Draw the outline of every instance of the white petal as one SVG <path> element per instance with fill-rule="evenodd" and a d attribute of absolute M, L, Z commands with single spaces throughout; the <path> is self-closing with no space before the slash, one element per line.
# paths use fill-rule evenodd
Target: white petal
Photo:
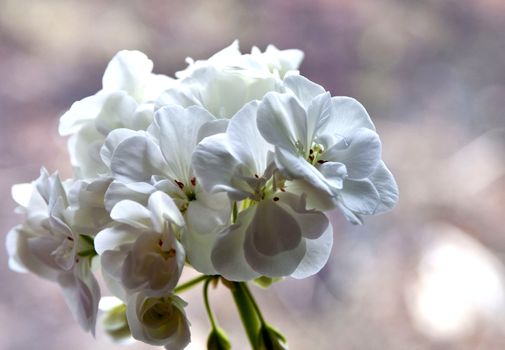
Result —
<path fill-rule="evenodd" d="M 156 191 L 155 187 L 147 183 L 143 182 L 136 182 L 125 184 L 117 181 L 113 181 L 108 188 L 104 198 L 104 202 L 105 208 L 109 211 L 111 211 L 115 204 L 123 200 L 129 199 L 139 203 L 146 206 L 149 198 L 150 194 Z"/>
<path fill-rule="evenodd" d="M 318 168 L 322 175 L 331 186 L 335 189 L 341 189 L 343 185 L 343 181 L 347 174 L 347 169 L 345 165 L 341 163 L 333 162 L 326 162 L 318 167 Z"/>
<path fill-rule="evenodd" d="M 319 210 L 326 211 L 334 209 L 337 205 L 337 197 L 328 195 L 327 192 L 317 188 L 308 182 L 304 180 L 294 180 L 286 183 L 285 191 L 298 195 L 305 195 L 306 197 L 307 206 L 310 208 L 314 208 Z"/>
<path fill-rule="evenodd" d="M 275 158 L 277 166 L 281 172 L 291 179 L 302 179 L 313 186 L 315 188 L 326 194 L 326 196 L 333 197 L 334 195 L 334 190 L 330 184 L 321 173 L 321 172 L 301 157 L 296 156 L 281 148 L 276 148 Z"/>
<path fill-rule="evenodd" d="M 255 215 L 256 207 L 251 207 L 238 214 L 237 223 L 231 226 L 219 235 L 212 251 L 211 258 L 213 265 L 220 275 L 231 281 L 247 281 L 259 277 L 259 273 L 254 271 L 249 265 L 245 258 L 243 248 L 247 229 Z"/>
<path fill-rule="evenodd" d="M 123 141 L 133 136 L 142 135 L 135 131 L 128 129 L 122 128 L 114 130 L 108 134 L 106 139 L 100 151 L 100 155 L 103 163 L 110 167 L 111 160 L 114 152 L 118 145 Z"/>
<path fill-rule="evenodd" d="M 117 203 L 113 208 L 110 214 L 111 218 L 116 221 L 127 224 L 140 229 L 152 229 L 152 224 L 151 211 L 145 207 L 138 203 L 130 200 L 124 200 Z"/>
<path fill-rule="evenodd" d="M 381 153 L 381 143 L 377 134 L 369 129 L 361 128 L 356 130 L 345 139 L 347 148 L 342 146 L 343 142 L 336 144 L 321 155 L 326 160 L 338 162 L 345 164 L 349 179 L 361 179 L 365 178 L 373 172 L 377 167 L 380 161 Z"/>
<path fill-rule="evenodd" d="M 258 103 L 254 101 L 245 106 L 232 118 L 226 131 L 230 145 L 230 150 L 236 159 L 238 160 L 248 168 L 254 171 L 254 173 L 260 176 L 264 173 L 267 167 L 267 156 L 269 151 L 273 150 L 273 147 L 267 143 L 261 135 L 256 125 L 256 115 L 258 107 Z"/>
<path fill-rule="evenodd" d="M 144 101 L 155 101 L 159 96 L 162 92 L 168 89 L 176 84 L 176 80 L 172 78 L 162 74 L 150 74 L 145 82 L 144 95 L 143 97 Z"/>
<path fill-rule="evenodd" d="M 198 141 L 198 135 L 200 127 L 204 124 L 215 119 L 211 114 L 201 107 L 193 106 L 186 109 L 175 105 L 170 105 L 159 109 L 156 113 L 155 118 L 155 123 L 159 130 L 159 136 L 160 148 L 172 174 L 173 179 L 184 182 L 189 181 L 191 177 L 190 172 L 191 157 L 194 149 Z"/>
<path fill-rule="evenodd" d="M 138 51 L 131 51 L 123 50 L 116 54 L 109 63 L 105 71 L 102 82 L 104 90 L 111 91 L 123 90 L 127 92 L 138 101 L 142 100 L 144 93 L 144 86 L 150 76 L 153 66 L 152 61 L 144 54 Z"/>
<path fill-rule="evenodd" d="M 12 197 L 17 204 L 23 207 L 28 207 L 32 194 L 33 188 L 31 183 L 20 183 L 22 184 L 17 184 L 13 185 L 11 189 L 11 193 Z"/>
<path fill-rule="evenodd" d="M 251 242 L 255 250 L 264 255 L 270 256 L 274 256 L 286 251 L 295 249 L 300 243 L 302 237 L 302 233 L 299 224 L 290 213 L 275 201 L 271 200 L 262 200 L 256 205 L 258 206 L 255 216 L 248 229 L 247 235 L 251 235 Z"/>
<path fill-rule="evenodd" d="M 171 223 L 173 223 L 180 227 L 184 226 L 184 219 L 181 214 L 178 208 L 172 199 L 165 192 L 157 191 L 150 195 L 148 202 L 148 209 L 151 211 L 156 231 L 161 232 L 167 220 Z"/>
<path fill-rule="evenodd" d="M 307 131 L 306 140 L 308 147 L 310 147 L 314 139 L 319 132 L 320 129 L 327 123 L 331 116 L 332 110 L 331 97 L 329 92 L 326 92 L 315 97 L 310 103 L 307 109 Z"/>
<path fill-rule="evenodd" d="M 126 225 L 117 225 L 112 227 L 104 229 L 97 234 L 94 240 L 94 248 L 96 252 L 101 256 L 105 251 L 118 249 L 119 246 L 129 243 L 133 243 L 139 234 L 138 230 L 130 226 Z"/>
<path fill-rule="evenodd" d="M 229 120 L 227 119 L 216 119 L 206 123 L 200 127 L 198 134 L 198 143 L 206 137 L 211 136 L 217 134 L 226 132 L 227 126 L 228 128 Z"/>
<path fill-rule="evenodd" d="M 111 160 L 111 169 L 117 180 L 128 182 L 148 182 L 153 175 L 163 175 L 166 164 L 159 148 L 156 144 L 147 137 L 143 136 L 133 136 L 121 142 L 116 149 Z"/>
<path fill-rule="evenodd" d="M 27 270 L 41 277 L 52 281 L 56 280 L 58 275 L 61 271 L 52 258 L 50 254 L 56 248 L 56 244 L 53 240 L 47 239 L 41 243 L 49 243 L 44 246 L 39 248 L 34 243 L 38 236 L 31 232 L 29 228 L 21 225 L 18 225 L 9 231 L 6 242 L 7 251 L 9 255 L 9 266 L 17 271 L 23 272 Z M 40 238 L 36 243 L 40 243 Z"/>
<path fill-rule="evenodd" d="M 361 214 L 373 214 L 380 202 L 379 194 L 372 183 L 368 179 L 355 181 L 353 180 L 345 180 L 343 188 L 341 191 L 341 197 L 345 206 L 352 211 Z"/>
<path fill-rule="evenodd" d="M 395 180 L 393 176 L 382 160 L 379 165 L 369 178 L 375 187 L 379 194 L 380 198 L 380 203 L 375 210 L 374 214 L 382 213 L 391 210 L 396 204 L 398 200 L 399 196 L 399 190 Z"/>
<path fill-rule="evenodd" d="M 325 89 L 321 86 L 300 75 L 288 75 L 284 80 L 284 86 L 292 92 L 301 102 L 304 107 L 308 108 L 313 99 L 317 96 L 321 94 L 325 93 Z"/>
<path fill-rule="evenodd" d="M 183 309 L 186 304 L 183 300 L 173 294 L 168 301 L 165 297 L 164 303 L 171 303 L 171 305 L 165 305 L 158 310 L 165 310 L 166 314 L 156 313 L 156 320 L 149 317 L 151 307 L 161 302 L 158 298 L 148 298 L 142 293 L 137 293 L 130 296 L 127 301 L 127 320 L 133 337 L 148 344 L 162 346 L 164 345 L 166 349 L 177 350 L 182 350 L 190 343 L 190 337 L 189 324 Z M 162 322 L 159 326 L 157 321 L 160 317 Z"/>
<path fill-rule="evenodd" d="M 59 131 L 60 135 L 64 136 L 76 133 L 85 125 L 90 123 L 90 121 L 94 120 L 101 111 L 103 107 L 104 101 L 108 98 L 109 94 L 108 92 L 100 91 L 96 94 L 85 98 L 79 101 L 73 103 L 70 109 L 61 116 L 59 124 Z"/>
<path fill-rule="evenodd" d="M 187 229 L 182 238 L 188 257 L 190 263 L 199 272 L 209 275 L 217 274 L 211 260 L 211 252 L 218 233 L 229 223 L 231 212 L 230 202 L 225 193 L 208 194 L 202 191 L 197 194 L 197 200 L 190 202 L 185 215 L 186 219 Z"/>
<path fill-rule="evenodd" d="M 263 254 L 254 247 L 253 236 L 250 232 L 247 232 L 244 244 L 244 249 L 246 260 L 253 270 L 264 276 L 271 277 L 280 277 L 287 276 L 294 272 L 296 268 L 302 260 L 305 253 L 305 240 L 300 240 L 299 244 L 293 249 L 284 251 L 272 256 Z M 261 216 L 254 220 L 261 220 Z M 249 225 L 250 229 L 253 225 Z"/>
<path fill-rule="evenodd" d="M 365 108 L 355 99 L 348 97 L 332 97 L 332 116 L 328 121 L 320 132 L 320 134 L 339 135 L 346 135 L 358 128 L 366 128 L 372 130 L 376 130 Z"/>
<path fill-rule="evenodd" d="M 306 239 L 306 253 L 302 260 L 296 269 L 290 276 L 297 279 L 301 279 L 309 277 L 320 271 L 326 264 L 330 255 L 333 243 L 333 229 L 331 223 L 318 239 Z"/>
<path fill-rule="evenodd" d="M 281 94 L 273 92 L 267 94 L 263 99 L 258 108 L 257 117 L 257 122 L 258 128 L 265 140 L 274 145 L 281 147 L 294 153 L 305 150 L 307 146 L 307 119 L 305 110 L 300 105 L 296 98 L 289 94 Z"/>
<path fill-rule="evenodd" d="M 213 193 L 223 191 L 230 193 L 243 198 L 247 197 L 250 194 L 244 189 L 238 189 L 233 182 L 235 175 L 235 170 L 239 165 L 238 161 L 234 158 L 229 149 L 227 134 L 218 134 L 206 138 L 197 146 L 193 154 L 192 161 L 193 168 L 197 176 L 197 180 L 206 191 Z"/>
<path fill-rule="evenodd" d="M 85 125 L 76 133 L 69 138 L 68 143 L 68 147 L 70 155 L 71 163 L 74 167 L 78 178 L 91 178 L 99 176 L 101 174 L 107 173 L 108 169 L 102 161 L 100 154 L 100 150 L 105 140 L 104 136 L 97 131 L 93 122 Z"/>
<path fill-rule="evenodd" d="M 317 210 L 307 209 L 306 200 L 306 195 L 294 195 L 291 193 L 287 192 L 279 194 L 277 204 L 282 206 L 297 222 L 304 238 L 316 239 L 322 235 L 330 224 L 328 219 L 325 214 Z"/>
<path fill-rule="evenodd" d="M 104 135 L 107 135 L 112 130 L 123 127 L 125 125 L 123 120 L 128 120 L 133 118 L 137 105 L 136 101 L 131 97 L 121 90 L 117 92 L 113 92 L 109 94 L 104 98 L 101 110 L 99 112 L 94 119 L 95 125 L 97 130 Z"/>
<path fill-rule="evenodd" d="M 61 274 L 58 278 L 58 282 L 62 288 L 65 299 L 74 317 L 85 331 L 90 331 L 94 336 L 99 302 L 100 298 L 100 289 L 97 281 L 89 269 L 83 266 L 78 266 L 78 271 Z M 88 264 L 87 261 L 81 263 L 81 265 Z"/>
<path fill-rule="evenodd" d="M 348 208 L 342 203 L 337 203 L 337 205 L 340 210 L 344 216 L 351 224 L 356 225 L 361 225 L 363 224 L 363 220 L 361 216 L 357 213 L 354 212 Z"/>

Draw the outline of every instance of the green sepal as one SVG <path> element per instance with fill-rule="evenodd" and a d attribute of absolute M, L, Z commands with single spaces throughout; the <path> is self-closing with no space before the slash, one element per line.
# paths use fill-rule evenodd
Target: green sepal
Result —
<path fill-rule="evenodd" d="M 284 336 L 277 330 L 268 324 L 264 324 L 261 328 L 259 333 L 258 342 L 258 350 L 288 350 L 287 342 Z"/>
<path fill-rule="evenodd" d="M 230 350 L 231 348 L 231 343 L 228 338 L 224 331 L 220 328 L 214 328 L 209 335 L 207 342 L 207 349 L 210 350 Z"/>
<path fill-rule="evenodd" d="M 274 283 L 279 281 L 283 279 L 281 277 L 271 278 L 266 276 L 262 276 L 253 280 L 254 283 L 258 286 L 265 289 L 269 287 Z"/>

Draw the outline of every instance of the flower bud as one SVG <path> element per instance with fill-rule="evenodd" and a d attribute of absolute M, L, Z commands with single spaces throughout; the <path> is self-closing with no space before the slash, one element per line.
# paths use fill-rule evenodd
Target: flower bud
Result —
<path fill-rule="evenodd" d="M 181 350 L 185 348 L 190 341 L 190 326 L 183 308 L 188 304 L 177 296 L 172 294 L 164 297 L 149 297 L 142 293 L 138 293 L 129 297 L 127 305 L 127 317 L 132 336 L 136 339 L 152 345 L 159 345 L 171 350 Z"/>
<path fill-rule="evenodd" d="M 115 342 L 127 342 L 132 339 L 130 330 L 127 319 L 126 312 L 126 304 L 121 304 L 107 311 L 102 320 L 103 329 L 110 338 Z"/>
<path fill-rule="evenodd" d="M 253 280 L 254 283 L 258 286 L 265 289 L 270 287 L 272 284 L 281 280 L 283 279 L 278 277 L 277 278 L 273 278 L 265 276 L 261 276 Z"/>
<path fill-rule="evenodd" d="M 209 335 L 207 342 L 207 349 L 210 350 L 227 350 L 231 349 L 231 344 L 227 336 L 222 329 L 218 328 L 214 328 Z"/>
<path fill-rule="evenodd" d="M 286 340 L 282 334 L 278 331 L 269 325 L 263 325 L 260 330 L 259 334 L 258 343 L 258 349 L 263 350 L 288 350 Z"/>

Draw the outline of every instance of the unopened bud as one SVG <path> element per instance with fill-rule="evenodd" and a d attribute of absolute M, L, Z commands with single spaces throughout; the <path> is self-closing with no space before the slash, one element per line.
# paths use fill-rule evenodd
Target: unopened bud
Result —
<path fill-rule="evenodd" d="M 115 342 L 128 342 L 132 340 L 131 334 L 127 320 L 126 313 L 126 305 L 122 304 L 112 308 L 105 313 L 102 320 L 103 328 L 107 335 Z"/>
<path fill-rule="evenodd" d="M 214 329 L 213 329 L 209 335 L 207 342 L 207 349 L 210 350 L 227 350 L 231 349 L 231 344 L 228 338 L 222 329 L 218 328 Z"/>
<path fill-rule="evenodd" d="M 278 331 L 269 325 L 265 325 L 260 328 L 258 343 L 258 349 L 263 350 L 288 350 L 288 348 L 285 337 Z"/>

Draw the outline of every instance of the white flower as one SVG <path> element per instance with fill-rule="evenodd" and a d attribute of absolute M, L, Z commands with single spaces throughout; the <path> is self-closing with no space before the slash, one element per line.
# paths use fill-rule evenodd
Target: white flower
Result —
<path fill-rule="evenodd" d="M 192 74 L 196 69 L 204 67 L 212 66 L 220 70 L 226 69 L 232 67 L 237 67 L 248 70 L 268 70 L 273 74 L 283 78 L 288 71 L 296 71 L 299 67 L 303 59 L 304 55 L 302 51 L 297 49 L 279 50 L 273 45 L 268 45 L 264 53 L 258 47 L 253 46 L 250 54 L 241 54 L 239 47 L 239 41 L 235 40 L 232 44 L 216 53 L 206 60 L 199 60 L 195 61 L 191 58 L 185 59 L 189 64 L 187 68 L 176 73 L 177 78 L 183 78 Z"/>
<path fill-rule="evenodd" d="M 300 76 L 290 75 L 284 81 L 287 93 L 270 93 L 265 96 L 258 109 L 258 127 L 263 137 L 275 147 L 275 161 L 282 173 L 290 179 L 297 180 L 290 190 L 305 192 L 311 205 L 324 210 L 338 206 L 352 223 L 361 223 L 360 214 L 374 214 L 390 209 L 396 203 L 398 191 L 394 178 L 381 160 L 381 143 L 373 125 L 366 111 L 356 100 L 346 97 L 332 97 L 321 87 Z"/>
<path fill-rule="evenodd" d="M 226 132 L 205 138 L 197 147 L 193 156 L 193 167 L 204 188 L 211 193 L 226 192 L 240 210 L 236 219 L 236 223 L 223 231 L 217 239 L 212 252 L 212 261 L 217 271 L 226 278 L 232 280 L 249 280 L 262 275 L 274 277 L 291 275 L 299 279 L 316 273 L 327 260 L 332 243 L 332 229 L 324 213 L 306 209 L 304 197 L 284 192 L 284 180 L 278 177 L 272 159 L 271 147 L 261 136 L 256 126 L 257 102 L 250 102 L 231 119 Z"/>
<path fill-rule="evenodd" d="M 116 292 L 117 296 L 124 299 L 126 295 L 141 292 L 151 296 L 161 296 L 170 293 L 176 285 L 182 272 L 185 260 L 185 254 L 184 249 L 177 239 L 176 232 L 184 227 L 184 221 L 177 207 L 170 197 L 162 192 L 158 191 L 149 196 L 147 208 L 130 200 L 122 200 L 115 205 L 111 212 L 111 216 L 118 224 L 101 231 L 95 238 L 95 246 L 105 274 L 118 284 L 117 288 L 122 288 L 126 294 Z"/>
<path fill-rule="evenodd" d="M 162 297 L 148 297 L 142 293 L 136 293 L 128 298 L 127 307 L 127 317 L 131 332 L 134 338 L 152 345 L 164 346 L 168 350 L 182 350 L 190 343 L 190 325 L 185 315 L 184 308 L 187 304 L 182 299 L 175 295 L 169 295 Z"/>
<path fill-rule="evenodd" d="M 103 77 L 103 88 L 94 95 L 75 102 L 67 112 L 60 119 L 59 131 L 61 135 L 72 135 L 68 142 L 72 165 L 76 168 L 76 172 L 79 177 L 95 177 L 108 171 L 99 157 L 99 151 L 108 133 L 116 128 L 126 128 L 134 130 L 145 130 L 152 120 L 154 106 L 153 102 L 161 92 L 173 84 L 173 79 L 162 75 L 151 74 L 153 63 L 144 54 L 138 51 L 124 51 L 117 53 L 108 65 Z"/>
<path fill-rule="evenodd" d="M 13 196 L 21 206 L 18 211 L 24 212 L 28 218 L 25 223 L 14 228 L 9 232 L 6 242 L 10 267 L 19 272 L 29 271 L 41 277 L 58 283 L 62 289 L 66 301 L 74 317 L 86 331 L 94 333 L 100 290 L 98 284 L 91 271 L 91 260 L 95 254 L 93 246 L 93 238 L 80 232 L 79 225 L 75 226 L 75 219 L 85 220 L 86 210 L 70 206 L 69 197 L 78 195 L 67 195 L 68 188 L 73 182 L 63 184 L 56 173 L 50 176 L 43 168 L 40 177 L 30 185 L 19 185 L 14 187 Z M 93 222 L 92 217 L 88 216 L 89 223 Z"/>
<path fill-rule="evenodd" d="M 191 163 L 192 153 L 198 141 L 209 134 L 223 130 L 226 126 L 225 121 L 218 121 L 201 107 L 193 106 L 185 109 L 179 106 L 173 105 L 158 109 L 153 123 L 149 128 L 148 133 L 134 132 L 118 129 L 110 134 L 102 150 L 102 156 L 115 178 L 106 195 L 106 206 L 110 208 L 121 199 L 128 199 L 144 204 L 151 193 L 161 191 L 169 195 L 174 200 L 186 221 L 187 229 L 181 238 L 187 252 L 189 261 L 195 269 L 206 274 L 215 274 L 216 272 L 210 261 L 210 252 L 217 234 L 229 221 L 231 209 L 229 201 L 225 194 L 209 194 L 201 189 L 199 178 L 194 175 Z"/>
<path fill-rule="evenodd" d="M 268 47 L 265 53 L 261 53 L 258 48 L 253 49 L 252 54 L 241 54 L 238 47 L 238 40 L 231 45 L 217 53 L 207 60 L 193 62 L 189 60 L 190 64 L 186 70 L 176 73 L 180 80 L 161 95 L 157 102 L 157 106 L 176 104 L 186 107 L 194 105 L 202 106 L 218 118 L 230 118 L 248 102 L 261 99 L 268 91 L 282 91 L 282 78 L 288 70 L 297 69 L 303 57 L 303 53 L 298 50 L 279 50 L 272 46 Z"/>

